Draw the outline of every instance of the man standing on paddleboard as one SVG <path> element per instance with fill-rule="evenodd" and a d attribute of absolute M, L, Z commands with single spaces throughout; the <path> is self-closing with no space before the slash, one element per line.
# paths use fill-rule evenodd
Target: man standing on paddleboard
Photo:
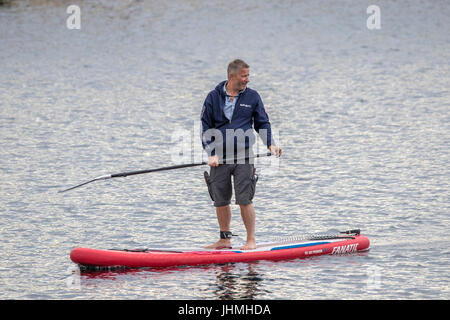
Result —
<path fill-rule="evenodd" d="M 239 58 L 229 63 L 227 71 L 228 79 L 220 83 L 207 95 L 201 112 L 202 134 L 202 145 L 208 156 L 208 163 L 210 167 L 210 173 L 205 172 L 205 178 L 209 192 L 214 204 L 220 229 L 220 239 L 215 243 L 205 248 L 218 249 L 231 248 L 231 238 L 232 234 L 230 230 L 231 214 L 232 181 L 231 176 L 233 176 L 236 203 L 240 206 L 241 214 L 247 233 L 246 243 L 240 250 L 247 250 L 256 248 L 255 230 L 255 212 L 252 200 L 254 195 L 257 178 L 255 174 L 252 155 L 252 146 L 255 141 L 253 129 L 257 131 L 259 135 L 270 151 L 278 157 L 281 156 L 282 151 L 280 147 L 276 146 L 271 133 L 271 125 L 260 96 L 255 90 L 248 88 L 250 69 L 249 65 Z"/>

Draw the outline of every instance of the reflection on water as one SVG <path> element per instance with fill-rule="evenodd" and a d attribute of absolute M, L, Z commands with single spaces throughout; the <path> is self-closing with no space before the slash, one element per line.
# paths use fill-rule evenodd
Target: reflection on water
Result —
<path fill-rule="evenodd" d="M 133 287 L 143 299 L 181 299 L 194 300 L 199 299 L 230 300 L 285 299 L 287 294 L 290 299 L 310 299 L 318 296 L 322 297 L 329 296 L 340 299 L 341 295 L 339 287 L 343 284 L 350 285 L 354 292 L 364 292 L 384 295 L 383 286 L 389 285 L 382 274 L 383 270 L 377 263 L 371 262 L 370 251 L 358 252 L 358 253 L 335 256 L 323 256 L 277 261 L 259 261 L 248 263 L 231 263 L 216 265 L 171 267 L 159 268 L 123 269 L 105 271 L 82 271 L 79 280 L 72 282 L 80 284 L 78 289 L 86 298 L 101 292 L 106 295 L 113 291 L 116 297 L 129 299 L 134 297 L 126 295 L 126 288 Z M 285 288 L 282 294 L 278 291 L 280 284 Z M 375 285 L 369 286 L 374 283 L 373 279 L 378 281 Z M 366 260 L 366 265 L 360 262 Z M 334 284 L 326 283 L 332 280 Z"/>
<path fill-rule="evenodd" d="M 238 273 L 236 272 L 237 266 L 234 264 L 228 264 L 221 266 L 215 270 L 216 276 L 216 282 L 213 286 L 212 282 L 210 285 L 214 294 L 218 299 L 223 300 L 246 299 L 254 299 L 258 297 L 261 289 L 260 290 L 259 283 L 263 280 L 258 273 L 254 265 L 256 263 L 247 263 Z"/>
<path fill-rule="evenodd" d="M 110 283 L 128 281 L 152 281 L 156 283 L 166 277 L 174 276 L 188 276 L 189 273 L 206 272 L 211 274 L 215 280 L 208 283 L 208 291 L 211 291 L 213 295 L 210 299 L 230 300 L 241 299 L 250 300 L 257 299 L 263 290 L 259 285 L 263 280 L 257 270 L 258 261 L 253 263 L 229 263 L 220 265 L 200 266 L 190 266 L 159 268 L 126 269 L 108 270 L 82 270 L 80 276 L 80 290 L 87 289 L 91 287 L 102 286 L 110 287 Z M 163 297 L 163 293 L 162 296 L 150 297 L 156 299 Z M 265 290 L 266 294 L 269 291 Z M 191 299 L 196 297 L 190 297 Z"/>

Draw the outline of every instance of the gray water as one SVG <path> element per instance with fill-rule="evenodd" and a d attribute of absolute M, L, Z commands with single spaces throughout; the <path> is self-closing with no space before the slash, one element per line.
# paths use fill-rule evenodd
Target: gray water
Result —
<path fill-rule="evenodd" d="M 448 1 L 378 1 L 382 28 L 371 30 L 366 26 L 368 1 L 102 1 L 6 1 L 0 10 L 0 299 L 449 299 L 450 131 L 450 6 Z M 260 176 L 254 201 L 257 214 L 257 240 L 266 241 L 278 237 L 315 232 L 359 228 L 371 241 L 371 250 L 365 253 L 276 262 L 241 263 L 215 266 L 77 274 L 68 254 L 74 247 L 112 248 L 204 246 L 216 240 L 218 229 L 214 211 L 202 177 L 205 166 L 96 182 L 64 194 L 57 191 L 103 174 L 177 164 L 173 131 L 186 132 L 196 149 L 200 143 L 196 127 L 205 95 L 226 77 L 226 63 L 239 56 L 251 65 L 251 88 L 256 89 L 262 97 L 284 153 L 279 162 L 259 161 Z M 79 4 L 81 11 L 81 29 L 67 29 L 68 5 Z M 232 231 L 242 237 L 246 235 L 237 206 L 233 205 Z"/>

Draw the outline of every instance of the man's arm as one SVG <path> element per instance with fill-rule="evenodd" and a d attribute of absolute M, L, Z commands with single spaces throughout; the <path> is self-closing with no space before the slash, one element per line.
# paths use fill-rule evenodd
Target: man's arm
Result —
<path fill-rule="evenodd" d="M 205 136 L 205 132 L 210 129 L 214 128 L 214 124 L 212 114 L 212 106 L 209 94 L 205 100 L 202 110 L 201 117 L 201 123 L 202 127 L 201 134 L 202 148 L 207 152 L 208 156 L 208 164 L 211 166 L 219 166 L 219 160 L 217 155 L 215 155 L 215 150 L 213 146 L 214 145 L 214 141 L 212 138 L 208 140 Z"/>
<path fill-rule="evenodd" d="M 262 100 L 258 94 L 258 102 L 253 115 L 254 117 L 254 127 L 263 141 L 263 142 L 271 152 L 271 153 L 276 155 L 277 157 L 281 156 L 282 152 L 281 148 L 275 145 L 275 142 L 272 136 L 271 126 L 268 115 L 264 107 Z"/>

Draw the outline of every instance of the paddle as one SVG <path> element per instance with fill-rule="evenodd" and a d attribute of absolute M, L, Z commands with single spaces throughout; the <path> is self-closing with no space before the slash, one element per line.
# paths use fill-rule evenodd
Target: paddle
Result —
<path fill-rule="evenodd" d="M 184 168 L 191 167 L 206 165 L 209 163 L 207 162 L 201 162 L 195 163 L 183 164 L 171 166 L 152 169 L 148 169 L 133 171 L 124 172 L 113 174 L 107 175 L 103 175 L 82 183 L 66 189 L 58 191 L 58 193 L 63 193 L 96 181 L 103 180 L 120 177 L 126 177 L 132 175 L 136 175 L 154 172 L 169 170 Z M 250 157 L 241 158 L 233 159 L 232 162 L 236 161 L 252 159 L 262 157 L 270 156 L 273 155 L 269 152 L 264 154 L 258 154 L 254 156 Z"/>

